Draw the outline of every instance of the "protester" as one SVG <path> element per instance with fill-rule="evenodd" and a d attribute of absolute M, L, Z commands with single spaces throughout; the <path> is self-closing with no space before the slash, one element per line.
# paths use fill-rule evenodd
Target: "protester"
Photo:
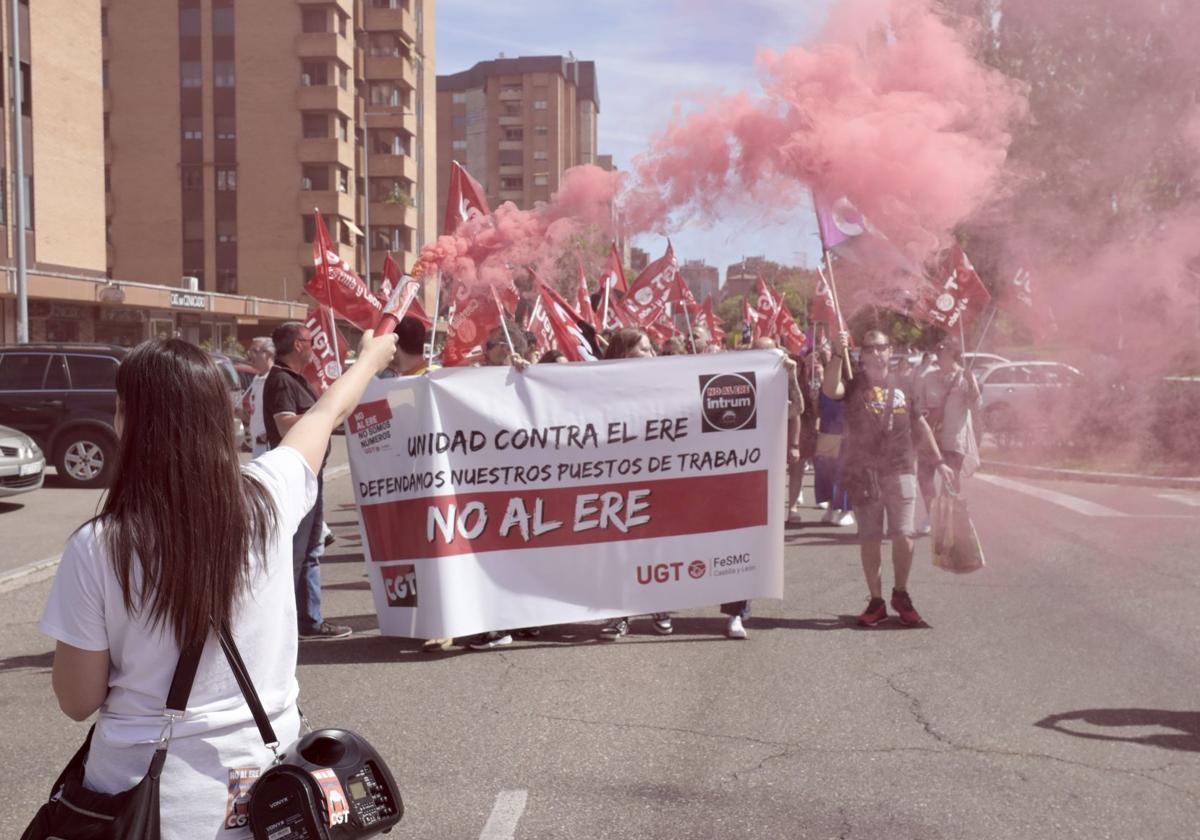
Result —
<path fill-rule="evenodd" d="M 426 372 L 428 368 L 428 361 L 425 355 L 425 346 L 428 334 L 424 323 L 415 317 L 406 315 L 396 327 L 397 345 L 396 353 L 389 365 L 379 374 L 378 378 L 386 379 L 404 376 L 418 375 Z"/>
<path fill-rule="evenodd" d="M 257 372 L 247 392 L 249 407 L 247 419 L 252 442 L 252 455 L 256 458 L 269 449 L 263 411 L 263 391 L 268 373 L 275 363 L 275 345 L 269 337 L 255 337 L 248 350 L 249 362 Z"/>
<path fill-rule="evenodd" d="M 789 513 L 789 522 L 797 523 L 801 521 L 799 508 L 805 503 L 802 487 L 803 476 L 808 466 L 812 466 L 815 476 L 815 461 L 818 436 L 818 411 L 820 391 L 820 383 L 824 369 L 819 354 L 811 351 L 799 367 L 798 375 L 803 376 L 804 400 L 804 408 L 800 417 L 800 460 L 795 464 L 789 465 L 789 486 L 799 488 L 791 499 L 792 504 Z"/>
<path fill-rule="evenodd" d="M 977 465 L 977 450 L 971 412 L 980 410 L 982 403 L 981 391 L 973 373 L 964 367 L 961 349 L 952 339 L 945 339 L 937 347 L 937 365 L 918 381 L 914 399 L 917 409 L 933 431 L 943 459 L 953 473 L 952 487 L 957 491 L 967 457 L 974 456 L 975 464 L 967 464 L 968 475 Z M 929 514 L 935 495 L 934 475 L 938 464 L 923 452 L 918 457 L 917 476 L 926 511 L 918 533 L 928 534 L 930 530 Z"/>
<path fill-rule="evenodd" d="M 846 527 L 855 525 L 853 506 L 845 485 L 845 465 L 848 445 L 845 432 L 844 403 L 820 393 L 819 398 L 819 430 L 814 461 L 814 494 L 816 498 L 827 502 L 828 506 L 822 518 L 823 523 Z"/>
<path fill-rule="evenodd" d="M 83 774 L 86 789 L 112 795 L 134 786 L 145 774 L 160 738 L 168 733 L 171 741 L 161 776 L 159 813 L 163 840 L 249 836 L 248 829 L 225 831 L 226 809 L 232 809 L 231 768 L 263 768 L 273 761 L 220 649 L 210 638 L 211 624 L 228 624 L 275 732 L 283 745 L 300 736 L 294 586 L 288 573 L 291 536 L 316 499 L 318 471 L 331 433 L 356 405 L 368 381 L 392 357 L 392 338 L 363 337 L 357 364 L 287 430 L 279 446 L 239 468 L 225 383 L 207 353 L 180 339 L 154 339 L 138 346 L 121 361 L 116 382 L 120 460 L 100 513 L 75 531 L 65 548 L 39 629 L 57 640 L 51 682 L 60 707 L 72 720 L 83 721 L 100 709 Z M 164 731 L 165 697 L 182 650 L 204 645 L 185 717 Z"/>
<path fill-rule="evenodd" d="M 287 322 L 276 328 L 272 335 L 278 362 L 270 371 L 264 387 L 264 420 L 270 449 L 279 446 L 284 436 L 318 400 L 302 372 L 314 359 L 311 334 L 300 322 Z M 324 552 L 322 532 L 323 518 L 323 463 L 317 473 L 317 500 L 298 525 L 293 538 L 293 564 L 298 630 L 301 639 L 329 639 L 350 636 L 351 627 L 332 624 L 323 620 L 321 610 L 320 573 L 320 558 Z"/>
<path fill-rule="evenodd" d="M 549 363 L 569 363 L 570 361 L 566 354 L 557 349 L 551 349 L 543 353 L 538 360 L 538 364 Z"/>
<path fill-rule="evenodd" d="M 831 399 L 844 401 L 849 446 L 845 474 L 857 515 L 861 562 L 871 599 L 857 623 L 871 627 L 888 617 L 882 593 L 881 552 L 885 511 L 892 543 L 894 582 L 891 603 L 903 625 L 913 625 L 922 621 L 907 590 L 913 550 L 913 507 L 915 494 L 914 441 L 919 441 L 934 453 L 938 471 L 948 480 L 953 474 L 941 459 L 936 440 L 924 419 L 913 412 L 911 398 L 898 387 L 889 372 L 890 342 L 886 335 L 873 329 L 864 336 L 860 350 L 861 368 L 848 383 L 843 377 L 842 351 L 849 346 L 849 333 L 839 332 L 823 383 L 823 393 Z"/>
<path fill-rule="evenodd" d="M 687 351 L 683 339 L 677 336 L 673 336 L 668 338 L 663 342 L 660 355 L 665 356 L 687 355 Z"/>
<path fill-rule="evenodd" d="M 645 332 L 637 328 L 624 328 L 617 331 L 611 338 L 604 357 L 606 360 L 617 359 L 649 358 L 656 356 L 649 338 Z M 630 617 L 626 616 L 610 622 L 600 629 L 600 639 L 614 641 L 628 634 L 630 629 Z M 670 635 L 673 631 L 672 619 L 668 613 L 655 613 L 651 616 L 653 629 L 661 635 Z"/>

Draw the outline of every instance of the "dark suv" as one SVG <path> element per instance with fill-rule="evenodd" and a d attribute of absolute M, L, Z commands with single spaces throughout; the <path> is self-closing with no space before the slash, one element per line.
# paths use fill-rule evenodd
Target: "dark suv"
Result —
<path fill-rule="evenodd" d="M 116 392 L 115 385 L 117 368 L 127 349 L 116 346 L 93 344 L 29 344 L 0 346 L 0 423 L 30 435 L 48 455 L 62 481 L 78 487 L 105 487 L 111 476 L 116 454 L 117 437 L 115 432 Z"/>

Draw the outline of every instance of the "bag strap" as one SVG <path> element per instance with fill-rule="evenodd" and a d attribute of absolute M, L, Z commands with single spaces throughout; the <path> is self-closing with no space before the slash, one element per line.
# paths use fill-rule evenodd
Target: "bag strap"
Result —
<path fill-rule="evenodd" d="M 246 702 L 250 709 L 264 744 L 274 752 L 278 746 L 279 742 L 239 652 L 228 625 L 223 625 L 217 631 L 218 640 Z"/>
<path fill-rule="evenodd" d="M 182 717 L 187 707 L 203 648 L 203 642 L 181 652 L 167 696 L 164 714 L 169 718 L 178 718 Z"/>

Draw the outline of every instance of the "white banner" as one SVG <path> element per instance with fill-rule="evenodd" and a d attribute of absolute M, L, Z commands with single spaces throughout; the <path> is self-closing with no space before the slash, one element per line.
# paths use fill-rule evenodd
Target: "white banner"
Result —
<path fill-rule="evenodd" d="M 381 630 L 385 635 L 434 638 L 698 607 L 760 597 L 781 598 L 785 468 L 786 384 L 781 353 L 761 351 L 561 365 L 535 365 L 520 373 L 510 368 L 461 368 L 374 382 L 345 427 L 365 558 Z"/>

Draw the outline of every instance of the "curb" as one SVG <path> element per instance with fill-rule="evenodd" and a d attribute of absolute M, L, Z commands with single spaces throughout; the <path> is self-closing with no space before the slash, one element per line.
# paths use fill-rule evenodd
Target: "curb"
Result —
<path fill-rule="evenodd" d="M 0 576 L 0 593 L 6 593 L 51 578 L 56 570 L 61 560 L 61 554 L 26 565 Z"/>
<path fill-rule="evenodd" d="M 1055 479 L 1094 483 L 1179 489 L 1200 490 L 1200 478 L 1144 475 L 1121 473 L 1110 473 L 1052 468 L 993 461 L 982 461 L 980 469 L 987 472 L 1030 478 Z"/>

